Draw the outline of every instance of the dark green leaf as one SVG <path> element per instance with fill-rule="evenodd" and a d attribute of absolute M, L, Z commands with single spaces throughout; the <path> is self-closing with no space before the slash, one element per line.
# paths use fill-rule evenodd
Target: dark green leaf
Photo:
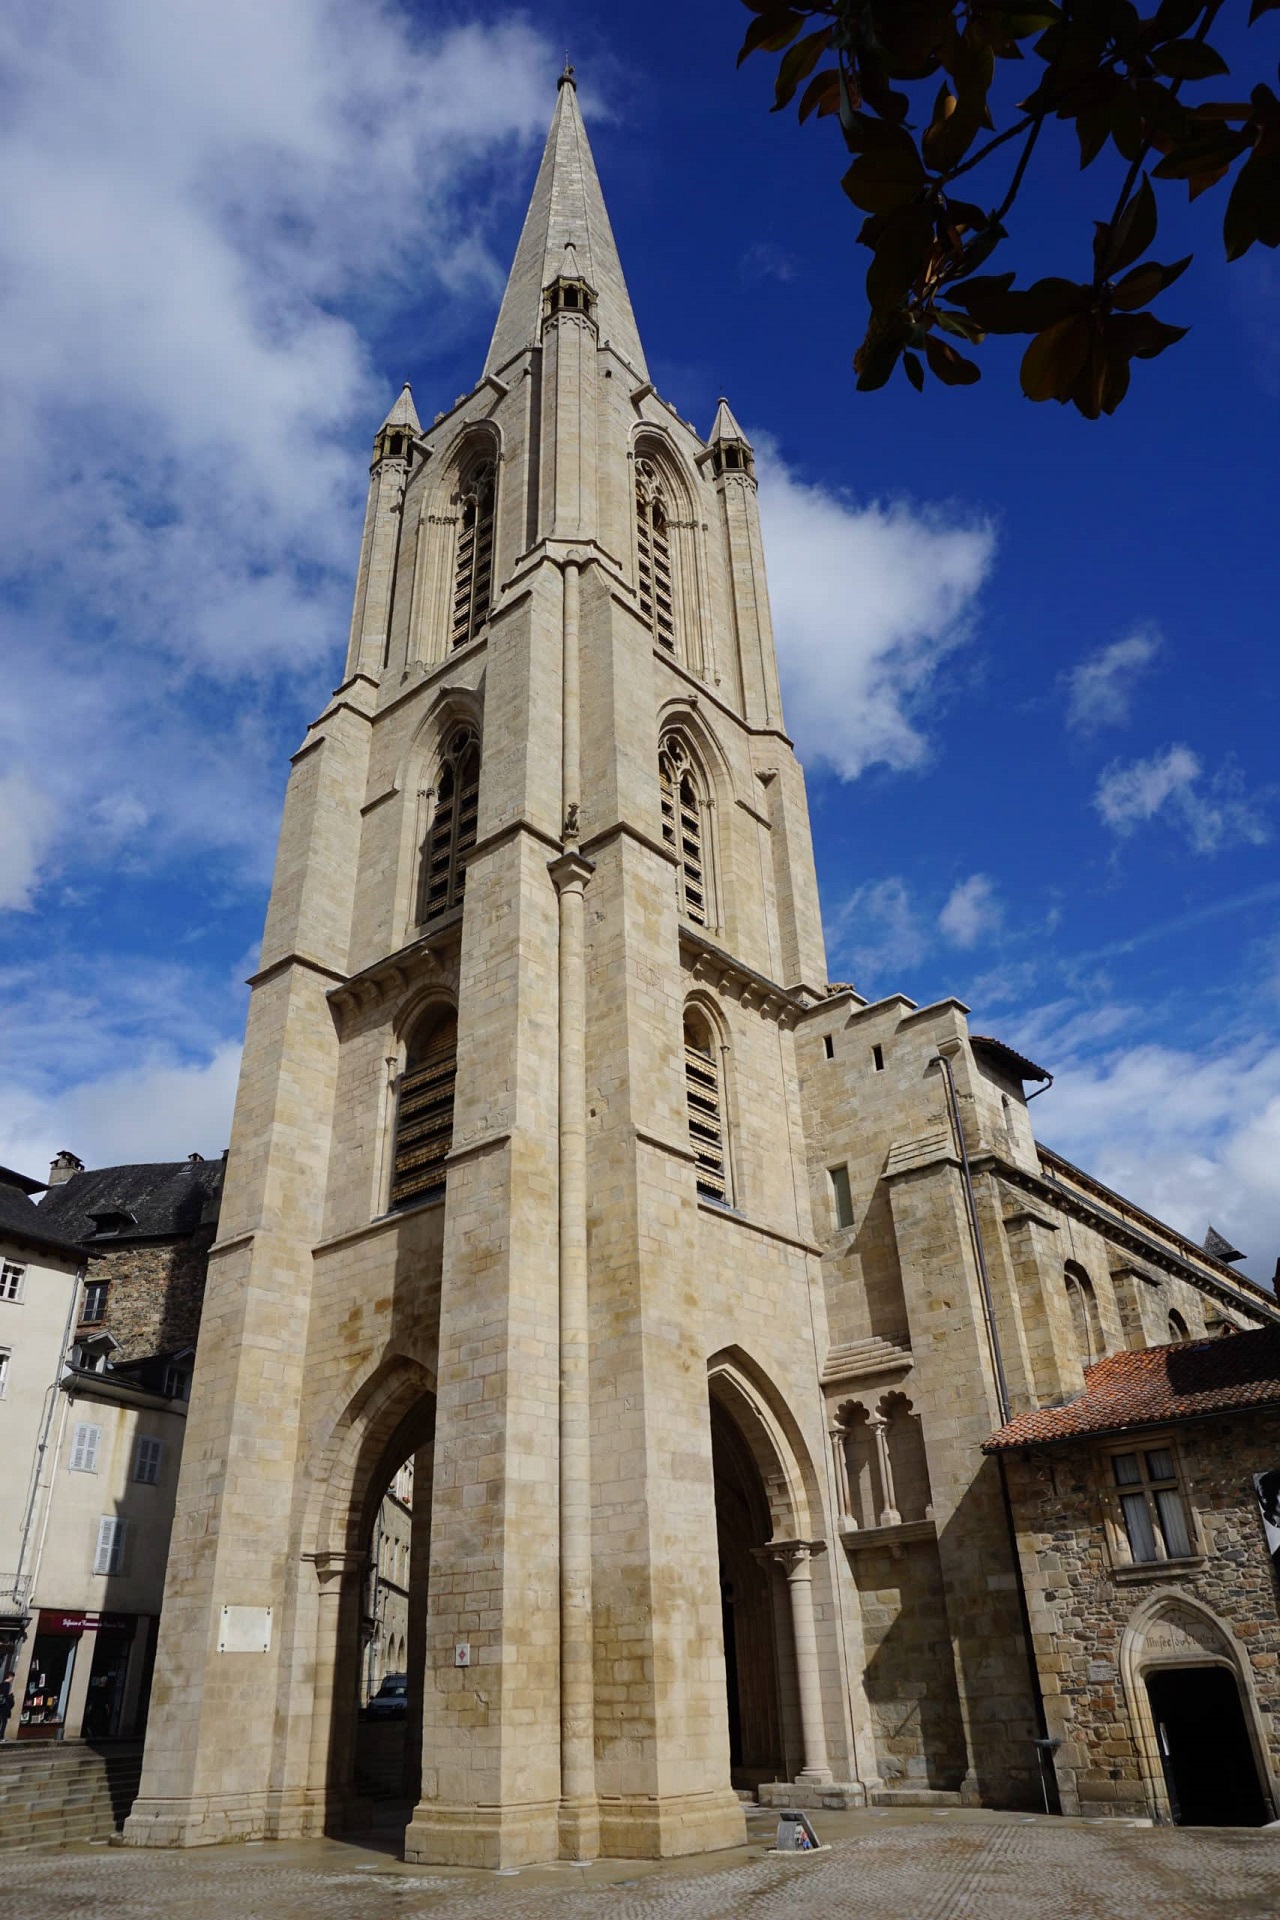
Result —
<path fill-rule="evenodd" d="M 1154 18 L 1154 25 L 1162 39 L 1179 37 L 1189 32 L 1204 12 L 1204 0 L 1162 0 Z"/>
<path fill-rule="evenodd" d="M 1254 24 L 1263 13 L 1280 8 L 1280 0 L 1253 0 L 1249 16 L 1249 25 Z"/>
<path fill-rule="evenodd" d="M 905 299 L 927 261 L 933 245 L 934 227 L 932 212 L 925 204 L 915 201 L 893 213 L 877 217 L 874 229 L 874 257 L 866 275 L 867 296 L 873 309 L 892 307 Z"/>
<path fill-rule="evenodd" d="M 934 308 L 934 313 L 938 326 L 949 334 L 965 339 L 973 344 L 980 344 L 986 337 L 984 329 L 968 315 L 941 308 Z"/>
<path fill-rule="evenodd" d="M 1224 217 L 1224 241 L 1228 260 L 1238 259 L 1257 241 L 1270 248 L 1280 247 L 1280 152 L 1254 152 L 1241 170 L 1233 186 Z"/>
<path fill-rule="evenodd" d="M 790 103 L 801 81 L 807 78 L 830 44 L 834 29 L 827 27 L 804 38 L 792 46 L 781 61 L 775 87 L 775 99 L 772 111 L 779 111 Z"/>
<path fill-rule="evenodd" d="M 1155 49 L 1151 56 L 1151 63 L 1156 71 L 1172 79 L 1183 81 L 1197 81 L 1230 72 L 1229 66 L 1222 56 L 1204 42 L 1189 40 L 1175 40 Z"/>
<path fill-rule="evenodd" d="M 1111 315 L 1105 322 L 1105 336 L 1110 347 L 1129 356 L 1153 358 L 1184 337 L 1189 329 L 1170 325 L 1147 313 Z"/>
<path fill-rule="evenodd" d="M 880 336 L 873 342 L 869 331 L 868 337 L 855 355 L 853 364 L 858 376 L 856 385 L 859 391 L 871 391 L 885 386 L 904 347 L 901 335 Z"/>
<path fill-rule="evenodd" d="M 917 392 L 923 391 L 925 377 L 922 363 L 914 352 L 906 351 L 903 355 L 903 365 L 909 380 Z"/>
<path fill-rule="evenodd" d="M 1079 314 L 1058 321 L 1038 334 L 1028 347 L 1022 360 L 1020 378 L 1023 392 L 1032 400 L 1041 401 L 1051 398 L 1066 401 L 1088 358 L 1092 328 L 1089 315 Z"/>
<path fill-rule="evenodd" d="M 1010 291 L 1011 274 L 962 282 L 948 290 L 953 303 L 965 308 L 985 331 L 993 333 L 1040 332 L 1056 323 L 1081 312 L 1092 298 L 1091 288 L 1060 278 L 1044 278 L 1025 290 Z"/>
<path fill-rule="evenodd" d="M 802 98 L 798 111 L 799 120 L 802 124 L 816 110 L 818 117 L 825 117 L 836 112 L 839 105 L 840 77 L 837 69 L 831 68 L 819 73 L 810 82 Z"/>
<path fill-rule="evenodd" d="M 1109 277 L 1136 262 L 1150 247 L 1156 234 L 1158 215 L 1154 192 L 1145 172 L 1140 185 L 1111 227 L 1099 223 L 1095 245 L 1095 259 L 1100 272 Z"/>
<path fill-rule="evenodd" d="M 785 7 L 775 7 L 757 17 L 748 28 L 736 64 L 740 67 L 748 56 L 756 50 L 777 51 L 790 43 L 805 23 L 803 15 Z"/>
<path fill-rule="evenodd" d="M 842 179 L 843 189 L 854 204 L 871 213 L 892 212 L 909 203 L 919 192 L 926 179 L 923 165 L 912 142 L 909 151 L 880 151 L 864 154 L 854 161 Z"/>
<path fill-rule="evenodd" d="M 946 385 L 970 385 L 976 383 L 981 377 L 979 366 L 960 354 L 946 342 L 931 334 L 926 338 L 925 351 L 929 365 L 935 376 Z"/>
<path fill-rule="evenodd" d="M 1190 263 L 1192 256 L 1187 256 L 1168 267 L 1151 261 L 1131 270 L 1115 287 L 1112 294 L 1112 304 L 1118 310 L 1131 311 L 1144 306 L 1178 279 Z"/>

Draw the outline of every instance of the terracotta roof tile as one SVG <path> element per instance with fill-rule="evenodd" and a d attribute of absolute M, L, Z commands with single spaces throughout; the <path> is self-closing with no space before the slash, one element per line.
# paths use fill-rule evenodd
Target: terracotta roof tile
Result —
<path fill-rule="evenodd" d="M 983 1451 L 990 1452 L 1065 1442 L 1078 1437 L 1115 1432 L 1244 1408 L 1280 1405 L 1280 1329 L 1269 1327 L 1211 1339 L 1114 1354 L 1086 1371 L 1084 1391 L 1066 1405 L 1035 1410 L 1019 1415 L 986 1442 Z"/>

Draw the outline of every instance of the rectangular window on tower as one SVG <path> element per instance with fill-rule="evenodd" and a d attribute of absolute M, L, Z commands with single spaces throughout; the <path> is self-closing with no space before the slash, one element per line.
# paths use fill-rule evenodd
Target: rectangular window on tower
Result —
<path fill-rule="evenodd" d="M 849 1174 L 847 1165 L 842 1164 L 828 1169 L 837 1229 L 846 1229 L 854 1224 L 854 1215 Z"/>

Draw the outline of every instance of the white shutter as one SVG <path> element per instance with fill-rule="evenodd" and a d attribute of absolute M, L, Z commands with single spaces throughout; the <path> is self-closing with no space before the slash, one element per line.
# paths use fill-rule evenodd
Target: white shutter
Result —
<path fill-rule="evenodd" d="M 124 1519 L 111 1516 L 102 1516 L 99 1521 L 93 1573 L 105 1575 L 118 1574 L 121 1568 L 126 1524 Z"/>
<path fill-rule="evenodd" d="M 161 1440 L 150 1436 L 141 1435 L 137 1438 L 133 1477 L 136 1482 L 149 1485 L 158 1484 L 163 1448 Z"/>
<path fill-rule="evenodd" d="M 70 1466 L 73 1471 L 96 1472 L 97 1457 L 101 1438 L 101 1427 L 95 1424 L 81 1423 L 74 1428 Z"/>
<path fill-rule="evenodd" d="M 7 1390 L 11 1353 L 7 1350 L 0 1350 L 0 1398 L 4 1397 Z"/>

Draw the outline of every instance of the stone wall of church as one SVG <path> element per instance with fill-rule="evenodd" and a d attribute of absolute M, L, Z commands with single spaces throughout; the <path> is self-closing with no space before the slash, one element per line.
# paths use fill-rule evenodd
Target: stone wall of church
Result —
<path fill-rule="evenodd" d="M 1123 1438 L 1008 1456 L 1005 1464 L 1048 1731 L 1063 1742 L 1055 1757 L 1064 1813 L 1161 1815 L 1158 1757 L 1150 1751 L 1149 1717 L 1138 1694 L 1146 1667 L 1156 1662 L 1230 1659 L 1237 1671 L 1248 1713 L 1265 1744 L 1272 1773 L 1280 1772 L 1280 1589 L 1268 1552 L 1251 1475 L 1280 1467 L 1280 1413 L 1267 1410 L 1134 1436 L 1129 1444 L 1174 1447 L 1198 1556 L 1172 1570 L 1160 1562 L 1136 1568 L 1130 1562 L 1112 1483 L 1109 1451 L 1124 1449 Z M 1142 1626 L 1156 1600 L 1168 1603 L 1151 1627 Z M 1209 1618 L 1179 1603 L 1198 1602 Z"/>
<path fill-rule="evenodd" d="M 922 1788 L 955 1792 L 963 1785 L 966 1755 L 944 1589 L 936 1542 L 931 1539 L 855 1550 L 851 1558 L 859 1599 L 866 1656 L 866 1691 L 871 1711 L 879 1773 L 889 1789 Z"/>

